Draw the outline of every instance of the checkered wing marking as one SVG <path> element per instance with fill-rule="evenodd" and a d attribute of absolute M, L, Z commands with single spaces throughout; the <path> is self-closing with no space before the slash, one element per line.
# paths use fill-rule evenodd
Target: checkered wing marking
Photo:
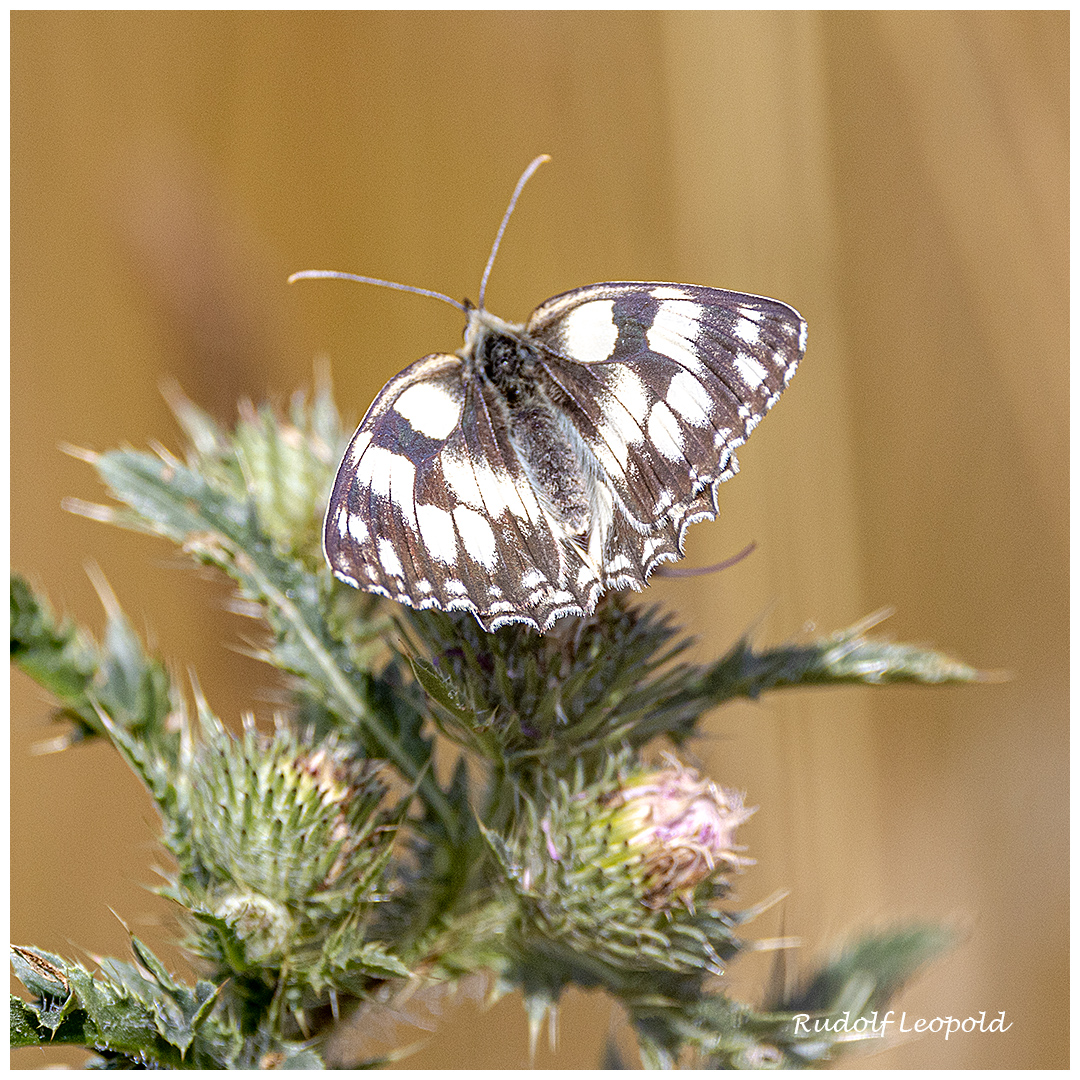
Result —
<path fill-rule="evenodd" d="M 499 405 L 473 380 L 463 378 L 463 361 L 457 355 L 435 354 L 416 362 L 384 386 L 359 427 L 342 462 L 330 501 L 324 531 L 325 554 L 336 573 L 350 584 L 416 607 L 471 611 L 487 629 L 517 620 L 548 627 L 559 615 L 594 604 L 598 590 L 584 589 L 583 552 L 565 541 L 564 531 L 537 499 L 519 458 L 510 445 Z"/>
<path fill-rule="evenodd" d="M 546 351 L 545 370 L 557 389 L 552 395 L 571 418 L 608 479 L 614 498 L 613 514 L 602 542 L 603 587 L 641 587 L 656 564 L 681 557 L 685 528 L 694 521 L 716 517 L 716 486 L 738 471 L 734 453 L 781 394 L 805 351 L 806 323 L 790 306 L 766 298 L 697 286 L 654 283 L 607 283 L 576 290 L 551 299 L 535 311 L 525 330 Z"/>

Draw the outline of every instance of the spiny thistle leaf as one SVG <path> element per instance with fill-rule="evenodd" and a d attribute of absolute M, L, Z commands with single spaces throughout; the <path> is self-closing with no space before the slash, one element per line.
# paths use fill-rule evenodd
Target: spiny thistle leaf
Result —
<path fill-rule="evenodd" d="M 924 966 L 955 944 L 955 934 L 941 925 L 919 924 L 867 935 L 842 951 L 809 979 L 804 989 L 786 996 L 761 1011 L 733 1002 L 719 994 L 705 994 L 690 1002 L 676 999 L 624 1000 L 645 1049 L 643 1057 L 655 1067 L 672 1067 L 683 1053 L 687 1064 L 697 1068 L 817 1068 L 860 1045 L 866 1050 L 875 1040 L 887 1037 L 881 1022 L 893 996 Z"/>
<path fill-rule="evenodd" d="M 99 709 L 107 713 L 120 727 L 138 732 L 142 740 L 175 747 L 176 735 L 166 722 L 177 706 L 168 672 L 160 661 L 147 655 L 100 573 L 95 568 L 90 572 L 107 612 L 105 641 L 99 646 L 88 632 L 77 629 L 69 619 L 55 617 L 46 599 L 17 574 L 11 575 L 11 655 L 14 664 L 54 695 L 62 706 L 58 717 L 73 721 L 78 727 L 66 742 L 104 733 Z"/>
<path fill-rule="evenodd" d="M 228 1021 L 219 1020 L 213 1006 L 220 990 L 208 981 L 200 981 L 193 989 L 173 979 L 143 944 L 132 940 L 141 966 L 110 960 L 103 961 L 97 976 L 81 966 L 40 950 L 13 948 L 11 959 L 17 975 L 36 999 L 30 1003 L 13 999 L 13 1032 L 18 1031 L 18 1045 L 78 1044 L 94 1049 L 113 1067 L 212 1068 L 254 1067 L 267 1052 L 294 1053 L 303 1048 L 280 1040 L 269 1046 L 264 1033 L 256 1039 L 244 1039 Z"/>
<path fill-rule="evenodd" d="M 72 718 L 80 721 L 86 733 L 100 733 L 100 724 L 87 692 L 101 666 L 100 653 L 95 643 L 68 618 L 57 619 L 44 598 L 38 596 L 22 577 L 12 573 L 10 585 L 11 661 L 59 700 Z"/>
<path fill-rule="evenodd" d="M 879 613 L 823 639 L 803 645 L 786 645 L 755 652 L 748 638 L 741 639 L 727 655 L 706 670 L 701 690 L 718 702 L 737 696 L 755 698 L 765 691 L 788 686 L 841 684 L 922 683 L 930 684 L 986 681 L 988 677 L 975 669 L 928 648 L 868 638 L 864 633 L 888 613 Z"/>
<path fill-rule="evenodd" d="M 893 996 L 922 967 L 954 946 L 958 935 L 946 925 L 922 923 L 899 927 L 866 935 L 840 951 L 811 978 L 802 989 L 782 998 L 776 1006 L 787 1011 L 812 1013 L 817 1017 L 835 1017 L 848 1009 L 851 1020 L 885 1009 Z"/>

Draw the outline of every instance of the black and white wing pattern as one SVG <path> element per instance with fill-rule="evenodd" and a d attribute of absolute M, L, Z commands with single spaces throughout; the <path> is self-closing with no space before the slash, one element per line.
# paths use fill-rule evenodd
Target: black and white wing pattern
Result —
<path fill-rule="evenodd" d="M 480 308 L 470 308 L 464 347 L 456 354 L 433 354 L 413 364 L 386 385 L 369 409 L 340 465 L 325 522 L 325 552 L 337 577 L 417 608 L 471 611 L 487 630 L 518 621 L 545 632 L 562 615 L 590 613 L 605 589 L 643 587 L 657 564 L 681 557 L 686 526 L 717 514 L 716 487 L 738 470 L 734 453 L 787 386 L 806 348 L 806 325 L 796 311 L 776 300 L 693 285 L 632 283 L 602 283 L 573 290 L 542 303 L 524 326 L 506 323 Z"/>

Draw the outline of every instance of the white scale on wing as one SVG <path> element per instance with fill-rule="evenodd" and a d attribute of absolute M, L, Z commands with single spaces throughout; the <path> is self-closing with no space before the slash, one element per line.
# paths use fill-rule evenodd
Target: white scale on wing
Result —
<path fill-rule="evenodd" d="M 445 440 L 457 426 L 461 417 L 462 405 L 461 395 L 453 395 L 444 383 L 424 382 L 420 381 L 408 386 L 393 403 L 394 410 L 408 422 L 414 430 L 432 439 Z"/>

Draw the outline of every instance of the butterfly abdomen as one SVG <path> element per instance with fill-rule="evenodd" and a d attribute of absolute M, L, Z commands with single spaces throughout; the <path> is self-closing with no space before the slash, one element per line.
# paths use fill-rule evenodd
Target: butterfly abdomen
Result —
<path fill-rule="evenodd" d="M 472 367 L 475 377 L 486 384 L 492 413 L 504 425 L 511 446 L 521 462 L 545 509 L 569 536 L 583 536 L 589 531 L 590 519 L 589 483 L 581 460 L 579 448 L 575 447 L 559 417 L 559 410 L 546 393 L 543 366 L 537 350 L 519 336 L 485 325 L 478 333 L 472 351 Z"/>
<path fill-rule="evenodd" d="M 542 401 L 527 407 L 512 410 L 510 432 L 511 442 L 521 459 L 531 480 L 546 502 L 546 508 L 571 536 L 583 536 L 588 532 L 590 524 L 589 485 L 578 454 L 568 442 L 558 418 L 547 403 Z"/>

